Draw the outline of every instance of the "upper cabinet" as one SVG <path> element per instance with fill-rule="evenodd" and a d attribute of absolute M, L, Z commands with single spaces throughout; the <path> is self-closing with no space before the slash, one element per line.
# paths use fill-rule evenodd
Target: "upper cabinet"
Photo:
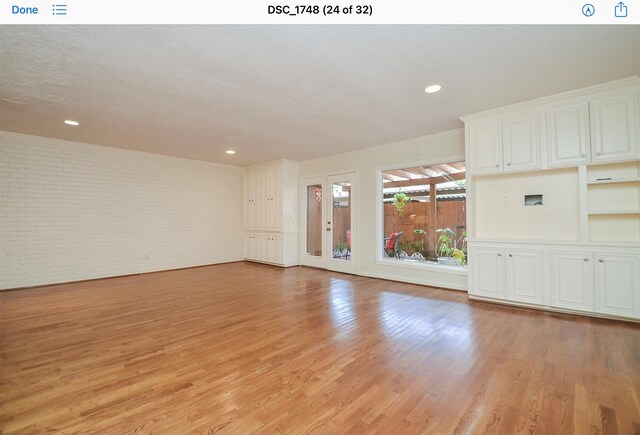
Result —
<path fill-rule="evenodd" d="M 539 124 L 539 117 L 537 113 L 527 113 L 521 115 L 509 116 L 502 119 L 483 122 L 471 123 L 467 130 L 470 155 L 470 172 L 474 174 L 485 174 L 535 169 L 540 167 Z"/>
<path fill-rule="evenodd" d="M 640 158 L 640 124 L 639 81 L 634 78 L 621 81 L 523 103 L 464 117 L 466 132 L 467 162 L 470 175 L 493 174 L 589 164 L 634 160 Z"/>
<path fill-rule="evenodd" d="M 562 103 L 553 105 L 546 110 L 546 122 L 549 162 L 549 167 L 568 166 L 581 164 L 607 162 L 634 159 L 638 157 L 638 93 L 634 91 L 597 98 L 578 103 Z"/>
<path fill-rule="evenodd" d="M 503 154 L 505 171 L 535 169 L 540 167 L 539 148 L 539 117 L 536 113 L 518 116 L 508 117 L 503 121 L 504 137 L 503 142 L 504 146 L 504 150 Z"/>
<path fill-rule="evenodd" d="M 551 108 L 546 111 L 546 124 L 549 162 L 549 166 L 563 166 L 583 164 L 589 162 L 590 150 L 589 119 L 589 109 L 587 103 L 580 103 L 576 104 L 563 104 Z"/>
<path fill-rule="evenodd" d="M 486 173 L 501 172 L 502 164 L 502 122 L 490 122 L 488 123 L 481 123 L 469 128 L 469 138 L 471 146 L 470 151 L 473 164 L 473 172 L 481 174 Z"/>
<path fill-rule="evenodd" d="M 591 131 L 593 149 L 594 153 L 591 159 L 595 162 L 604 162 L 636 158 L 638 154 L 638 92 L 597 99 L 590 101 Z"/>
<path fill-rule="evenodd" d="M 255 231 L 298 232 L 297 203 L 298 196 L 294 194 L 298 184 L 298 165 L 294 162 L 282 161 L 273 164 L 251 167 L 245 171 L 245 230 Z"/>

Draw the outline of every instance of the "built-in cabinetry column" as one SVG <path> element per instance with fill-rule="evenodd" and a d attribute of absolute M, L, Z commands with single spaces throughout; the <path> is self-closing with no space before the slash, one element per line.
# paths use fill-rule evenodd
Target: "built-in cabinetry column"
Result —
<path fill-rule="evenodd" d="M 245 169 L 245 259 L 284 266 L 297 265 L 299 261 L 298 238 L 298 165 L 294 162 L 284 160 L 251 167 Z"/>

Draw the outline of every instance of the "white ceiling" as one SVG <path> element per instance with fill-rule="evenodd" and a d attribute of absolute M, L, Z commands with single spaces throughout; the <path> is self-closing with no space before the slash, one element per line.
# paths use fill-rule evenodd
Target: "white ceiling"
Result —
<path fill-rule="evenodd" d="M 239 165 L 281 158 L 304 160 L 411 138 L 461 127 L 459 116 L 572 89 L 640 74 L 640 26 L 246 26 L 0 26 L 0 128 L 5 130 Z M 422 89 L 431 82 L 443 85 L 442 92 L 428 96 Z M 76 128 L 63 124 L 65 118 L 81 122 Z M 229 147 L 238 151 L 234 157 L 224 154 Z"/>

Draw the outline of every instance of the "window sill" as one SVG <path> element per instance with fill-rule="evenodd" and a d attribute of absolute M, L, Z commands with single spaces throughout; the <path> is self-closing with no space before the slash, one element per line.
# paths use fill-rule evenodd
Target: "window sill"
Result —
<path fill-rule="evenodd" d="M 433 262 L 425 262 L 414 260 L 400 260 L 383 258 L 376 261 L 378 265 L 398 267 L 419 270 L 427 270 L 433 272 L 443 273 L 455 275 L 467 275 L 467 266 L 458 266 L 444 265 Z"/>

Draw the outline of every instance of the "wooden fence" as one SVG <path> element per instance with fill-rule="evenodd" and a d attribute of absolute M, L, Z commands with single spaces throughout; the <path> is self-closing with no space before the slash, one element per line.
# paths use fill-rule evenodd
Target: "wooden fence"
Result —
<path fill-rule="evenodd" d="M 435 242 L 438 237 L 436 230 L 440 228 L 450 228 L 456 231 L 456 227 L 464 226 L 466 229 L 466 202 L 463 200 L 438 201 L 436 207 L 435 225 L 429 228 L 430 216 L 429 203 L 423 202 L 411 202 L 406 204 L 404 208 L 404 216 L 400 217 L 392 203 L 384 203 L 384 233 L 386 237 L 393 232 L 403 231 L 402 237 L 400 242 L 409 242 L 421 240 L 421 236 L 414 233 L 414 230 L 419 229 L 425 230 L 429 238 Z M 458 230 L 459 235 L 462 230 Z"/>

